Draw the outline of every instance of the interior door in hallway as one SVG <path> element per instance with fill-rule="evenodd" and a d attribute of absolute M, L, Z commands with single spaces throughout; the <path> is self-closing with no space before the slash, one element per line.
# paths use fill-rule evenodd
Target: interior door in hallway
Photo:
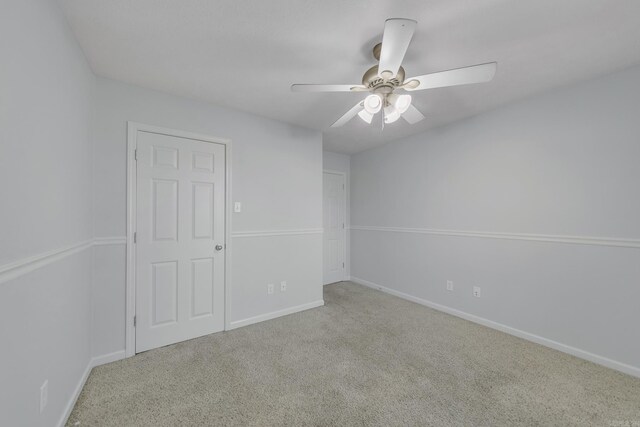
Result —
<path fill-rule="evenodd" d="M 143 131 L 137 131 L 136 188 L 136 353 L 223 330 L 224 324 L 225 237 L 225 209 L 226 145 Z"/>
<path fill-rule="evenodd" d="M 323 261 L 324 267 L 323 280 L 324 284 L 332 283 L 341 281 L 345 279 L 346 246 L 345 211 L 345 175 L 331 172 L 324 172 L 323 177 L 323 226 L 324 230 L 323 249 Z"/>

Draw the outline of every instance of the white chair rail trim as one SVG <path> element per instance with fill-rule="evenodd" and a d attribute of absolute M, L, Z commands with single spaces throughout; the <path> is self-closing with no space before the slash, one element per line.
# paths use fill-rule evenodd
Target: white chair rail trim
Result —
<path fill-rule="evenodd" d="M 117 236 L 113 237 L 98 237 L 94 239 L 94 245 L 98 246 L 109 245 L 122 245 L 126 244 L 126 237 L 124 236 Z"/>
<path fill-rule="evenodd" d="M 11 280 L 45 266 L 63 259 L 74 254 L 95 246 L 122 245 L 126 244 L 126 236 L 112 236 L 110 237 L 98 237 L 68 245 L 35 255 L 16 260 L 0 266 L 0 284 Z M 315 234 L 323 234 L 323 228 L 314 228 L 311 229 L 268 230 L 232 232 L 231 237 L 236 238 L 282 236 L 304 235 Z"/>
<path fill-rule="evenodd" d="M 633 248 L 640 248 L 640 239 L 632 239 L 609 237 L 576 236 L 512 233 L 470 231 L 458 230 L 435 229 L 419 228 L 393 227 L 361 226 L 351 226 L 350 230 L 356 230 L 382 232 L 407 233 L 431 235 L 439 235 L 460 237 L 517 240 L 534 241 L 580 245 L 588 245 Z"/>
<path fill-rule="evenodd" d="M 248 231 L 244 231 L 232 232 L 231 235 L 234 238 L 262 237 L 279 236 L 305 235 L 310 234 L 323 234 L 323 228 L 312 228 L 310 229 L 300 229 L 278 230 L 268 230 Z"/>
<path fill-rule="evenodd" d="M 126 237 L 117 237 L 103 237 L 86 240 L 38 254 L 20 259 L 0 266 L 0 284 L 14 279 L 18 277 L 50 264 L 61 260 L 72 255 L 95 246 L 126 244 Z"/>

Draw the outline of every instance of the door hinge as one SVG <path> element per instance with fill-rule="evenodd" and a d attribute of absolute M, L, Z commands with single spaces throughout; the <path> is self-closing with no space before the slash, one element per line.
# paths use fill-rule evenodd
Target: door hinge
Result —
<path fill-rule="evenodd" d="M 137 316 L 134 316 L 133 321 L 133 326 L 136 327 L 137 325 Z"/>
<path fill-rule="evenodd" d="M 137 244 L 137 232 L 134 232 L 133 239 L 135 244 L 136 242 Z"/>
<path fill-rule="evenodd" d="M 136 160 L 137 162 L 138 158 L 138 152 L 136 148 L 134 151 L 134 160 Z"/>
<path fill-rule="evenodd" d="M 345 268 L 345 264 L 343 261 L 342 266 L 343 264 L 343 270 Z"/>

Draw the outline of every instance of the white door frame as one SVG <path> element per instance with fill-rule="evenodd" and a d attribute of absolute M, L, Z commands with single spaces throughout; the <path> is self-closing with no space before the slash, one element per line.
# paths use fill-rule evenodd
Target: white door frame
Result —
<path fill-rule="evenodd" d="M 136 229 L 136 208 L 137 192 L 135 151 L 137 147 L 137 133 L 141 131 L 213 143 L 223 144 L 225 148 L 225 167 L 226 171 L 225 196 L 225 230 L 224 243 L 226 247 L 225 252 L 225 268 L 224 291 L 225 298 L 224 309 L 224 330 L 230 330 L 230 297 L 232 241 L 231 236 L 232 203 L 231 192 L 231 140 L 203 135 L 190 132 L 127 121 L 127 224 L 126 247 L 126 302 L 125 325 L 125 353 L 127 358 L 135 355 L 135 334 L 134 319 L 136 311 L 135 255 L 134 236 Z"/>
<path fill-rule="evenodd" d="M 350 219 L 347 214 L 347 173 L 341 171 L 329 169 L 323 169 L 323 174 L 326 173 L 338 175 L 342 176 L 344 185 L 345 186 L 343 194 L 343 206 L 344 218 L 345 224 L 343 230 L 343 251 L 345 263 L 345 267 L 343 273 L 343 281 L 348 279 L 347 270 L 351 271 L 350 270 L 350 255 L 347 251 L 347 240 L 348 236 L 347 232 L 350 223 Z M 324 260 L 323 262 L 323 277 L 324 275 Z M 323 206 L 324 204 L 324 191 L 323 193 Z M 324 245 L 324 236 L 323 238 L 323 247 Z M 324 276 L 323 278 L 323 286 L 324 284 Z M 324 225 L 324 218 L 323 220 L 323 227 Z M 324 253 L 324 247 L 323 249 L 323 255 Z"/>

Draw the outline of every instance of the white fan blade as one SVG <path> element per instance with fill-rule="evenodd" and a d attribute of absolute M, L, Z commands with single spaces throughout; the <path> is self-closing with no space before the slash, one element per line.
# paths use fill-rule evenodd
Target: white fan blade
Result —
<path fill-rule="evenodd" d="M 410 42 L 414 33 L 417 22 L 409 19 L 395 18 L 385 20 L 385 25 L 382 42 L 378 71 L 380 77 L 389 79 L 395 77 L 401 65 Z"/>
<path fill-rule="evenodd" d="M 408 122 L 408 123 L 413 124 L 414 124 L 424 119 L 425 119 L 425 117 L 417 108 L 412 105 L 410 105 L 408 109 L 400 116 Z"/>
<path fill-rule="evenodd" d="M 353 107 L 335 122 L 330 127 L 337 127 L 341 126 L 345 124 L 358 114 L 358 113 L 364 109 L 364 105 L 363 101 L 361 101 Z"/>
<path fill-rule="evenodd" d="M 359 91 L 368 90 L 367 88 L 361 85 L 354 84 L 350 85 L 338 84 L 295 84 L 291 86 L 291 92 L 344 92 Z"/>
<path fill-rule="evenodd" d="M 408 91 L 420 90 L 445 87 L 469 84 L 487 82 L 492 80 L 496 72 L 497 66 L 495 61 L 490 63 L 482 64 L 418 76 L 406 79 L 402 88 Z"/>

